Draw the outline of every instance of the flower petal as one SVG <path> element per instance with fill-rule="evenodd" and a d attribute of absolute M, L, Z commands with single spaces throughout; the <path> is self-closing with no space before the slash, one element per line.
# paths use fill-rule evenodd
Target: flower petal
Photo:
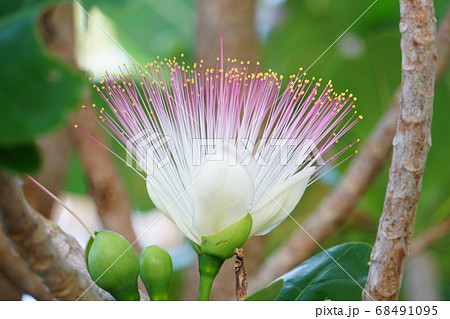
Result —
<path fill-rule="evenodd" d="M 285 219 L 286 219 L 299 202 L 307 186 L 309 179 L 316 169 L 313 167 L 308 167 L 297 173 L 285 181 L 277 188 L 269 193 L 266 194 L 265 201 L 256 208 L 251 214 L 253 218 L 253 227 L 250 236 L 257 235 L 263 235 L 269 232 L 280 224 Z"/>
<path fill-rule="evenodd" d="M 155 206 L 160 210 L 162 214 L 168 217 L 180 230 L 184 235 L 197 244 L 201 244 L 201 236 L 195 233 L 191 226 L 190 228 L 191 221 L 185 218 L 186 214 L 180 211 L 179 206 L 176 199 L 171 202 L 164 196 L 161 194 L 157 188 L 153 187 L 151 182 L 147 178 L 147 190 L 150 197 Z M 189 196 L 188 194 L 184 194 L 184 196 Z"/>
<path fill-rule="evenodd" d="M 238 164 L 236 151 L 234 147 L 227 147 L 217 151 L 222 152 L 223 156 L 219 156 L 219 160 L 208 159 L 202 163 L 196 175 L 193 195 L 195 215 L 193 227 L 195 231 L 203 236 L 207 236 L 214 235 L 222 231 L 229 226 L 240 220 L 251 211 L 253 199 L 253 182 L 245 167 Z"/>

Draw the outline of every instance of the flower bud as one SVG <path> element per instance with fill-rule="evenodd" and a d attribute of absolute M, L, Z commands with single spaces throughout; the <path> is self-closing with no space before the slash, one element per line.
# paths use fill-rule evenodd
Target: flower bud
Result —
<path fill-rule="evenodd" d="M 110 293 L 117 301 L 128 300 L 139 301 L 140 297 L 137 283 L 137 279 L 139 275 L 139 260 L 134 250 L 128 241 L 122 236 L 114 232 L 105 230 L 97 233 L 95 239 L 91 238 L 87 244 L 85 256 L 88 270 L 92 278 L 97 285 Z"/>
<path fill-rule="evenodd" d="M 140 256 L 140 276 L 152 301 L 164 301 L 168 299 L 168 293 L 169 285 L 173 270 L 172 260 L 169 254 L 163 249 L 155 245 L 147 247 L 143 250 Z"/>

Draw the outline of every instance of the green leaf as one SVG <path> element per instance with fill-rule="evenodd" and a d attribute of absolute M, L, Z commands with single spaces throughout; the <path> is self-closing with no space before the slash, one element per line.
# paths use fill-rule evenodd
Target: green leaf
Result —
<path fill-rule="evenodd" d="M 275 281 L 269 285 L 265 287 L 251 295 L 246 298 L 245 301 L 273 301 L 277 299 L 284 285 L 284 279 L 280 279 Z"/>
<path fill-rule="evenodd" d="M 277 300 L 291 301 L 304 300 L 314 300 L 318 301 L 327 299 L 341 301 L 361 300 L 362 290 L 366 282 L 368 273 L 371 249 L 370 245 L 363 243 L 346 243 L 331 248 L 312 257 L 281 277 L 285 283 Z"/>
<path fill-rule="evenodd" d="M 73 73 L 70 69 L 43 53 L 40 41 L 35 29 L 38 13 L 30 12 L 16 19 L 11 19 L 6 23 L 0 23 L 0 59 L 2 63 L 2 75 L 4 79 L 0 88 L 1 103 L 0 108 L 0 145 L 9 145 L 27 142 L 38 135 L 49 131 L 67 119 L 72 108 L 77 105 L 81 94 L 83 80 L 80 76 Z"/>
<path fill-rule="evenodd" d="M 8 170 L 18 173 L 30 173 L 38 169 L 41 161 L 39 153 L 34 143 L 29 143 L 25 144 L 21 144 L 12 146 L 0 146 L 0 166 Z"/>

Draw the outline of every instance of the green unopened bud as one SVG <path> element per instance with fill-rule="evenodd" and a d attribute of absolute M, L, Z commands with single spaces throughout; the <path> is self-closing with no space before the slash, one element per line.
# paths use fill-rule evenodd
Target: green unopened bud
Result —
<path fill-rule="evenodd" d="M 201 239 L 201 247 L 193 243 L 194 250 L 198 253 L 200 280 L 198 300 L 209 300 L 209 297 L 213 282 L 222 265 L 225 260 L 233 256 L 234 249 L 242 247 L 242 246 L 247 240 L 251 230 L 253 221 L 251 215 L 247 214 L 244 218 L 228 227 L 220 233 L 210 236 L 203 236 Z"/>
<path fill-rule="evenodd" d="M 139 275 L 139 260 L 134 250 L 130 244 L 123 236 L 111 231 L 101 231 L 96 234 L 95 239 L 91 238 L 88 243 L 86 249 L 86 262 L 88 270 L 92 278 L 98 286 L 109 292 L 116 300 L 121 301 L 129 300 L 136 301 L 140 300 L 139 290 L 137 284 L 137 279 Z"/>
<path fill-rule="evenodd" d="M 164 301 L 168 300 L 168 292 L 170 280 L 173 272 L 173 266 L 171 257 L 165 250 L 155 245 L 147 247 L 143 250 L 139 258 L 140 262 L 140 276 L 152 301 Z"/>

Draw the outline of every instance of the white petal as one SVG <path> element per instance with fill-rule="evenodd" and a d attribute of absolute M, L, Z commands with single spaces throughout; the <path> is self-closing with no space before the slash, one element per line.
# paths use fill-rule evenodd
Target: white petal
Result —
<path fill-rule="evenodd" d="M 198 171 L 195 178 L 196 182 L 194 186 L 194 208 L 195 212 L 193 229 L 194 227 L 195 232 L 205 236 L 217 234 L 232 224 L 238 221 L 251 211 L 253 199 L 253 181 L 248 173 L 246 168 L 238 164 L 236 151 L 234 147 L 229 147 L 219 150 L 223 152 L 222 160 L 207 160 L 203 162 Z"/>
<path fill-rule="evenodd" d="M 191 221 L 186 219 L 186 215 L 179 211 L 179 207 L 178 202 L 176 197 L 171 198 L 171 200 L 160 194 L 159 190 L 153 187 L 152 183 L 147 180 L 147 190 L 150 197 L 152 201 L 155 205 L 161 212 L 164 215 L 171 219 L 185 236 L 200 245 L 201 240 L 201 236 L 195 233 L 191 227 L 190 228 Z M 185 194 L 179 194 L 182 196 L 189 196 L 187 193 Z"/>
<path fill-rule="evenodd" d="M 304 169 L 286 180 L 277 188 L 269 193 L 266 193 L 265 200 L 253 210 L 252 214 L 253 220 L 253 225 L 251 235 L 263 235 L 269 232 L 280 224 L 285 219 L 286 219 L 299 202 L 307 186 L 309 179 L 316 169 L 313 167 L 309 167 Z"/>

